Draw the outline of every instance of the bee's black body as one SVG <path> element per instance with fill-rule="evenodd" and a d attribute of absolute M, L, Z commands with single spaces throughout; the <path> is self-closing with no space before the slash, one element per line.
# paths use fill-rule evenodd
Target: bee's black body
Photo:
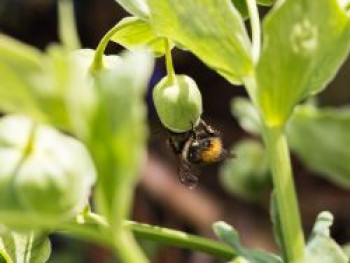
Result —
<path fill-rule="evenodd" d="M 169 131 L 170 134 L 169 139 L 169 143 L 174 153 L 179 157 L 180 161 L 179 179 L 184 184 L 192 188 L 197 184 L 198 180 L 197 176 L 193 175 L 191 171 L 191 166 L 196 165 L 207 164 L 219 162 L 232 156 L 223 148 L 219 132 L 208 125 L 202 120 L 200 120 L 199 124 L 188 131 L 181 133 L 176 133 Z"/>

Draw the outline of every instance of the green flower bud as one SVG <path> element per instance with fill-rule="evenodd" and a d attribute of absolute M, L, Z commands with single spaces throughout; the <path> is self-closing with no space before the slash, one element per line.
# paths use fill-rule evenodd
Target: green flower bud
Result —
<path fill-rule="evenodd" d="M 170 83 L 168 77 L 164 77 L 155 87 L 153 91 L 153 98 L 156 110 L 163 125 L 168 129 L 174 132 L 184 132 L 189 130 L 199 122 L 202 111 L 202 101 L 201 94 L 194 80 L 186 75 L 176 75 L 174 84 Z"/>
<path fill-rule="evenodd" d="M 86 206 L 91 189 L 95 179 L 95 171 L 93 163 L 85 147 L 79 142 L 71 137 L 62 134 L 49 126 L 35 125 L 29 118 L 18 116 L 12 116 L 0 119 L 0 223 L 13 227 L 20 228 L 50 227 L 75 216 Z"/>

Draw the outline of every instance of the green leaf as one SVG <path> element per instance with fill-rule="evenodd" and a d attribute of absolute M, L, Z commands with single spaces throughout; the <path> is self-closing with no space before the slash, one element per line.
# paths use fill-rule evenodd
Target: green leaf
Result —
<path fill-rule="evenodd" d="M 333 217 L 331 213 L 324 211 L 319 214 L 317 218 L 309 241 L 306 248 L 304 263 L 320 263 L 318 262 L 326 263 L 348 263 L 349 259 L 342 250 L 340 246 L 330 237 L 330 231 L 329 229 L 333 222 Z"/>
<path fill-rule="evenodd" d="M 260 5 L 266 6 L 270 6 L 274 4 L 276 1 L 277 0 L 257 0 L 257 3 Z"/>
<path fill-rule="evenodd" d="M 238 233 L 233 227 L 222 221 L 218 221 L 213 224 L 213 228 L 216 235 L 222 240 L 233 247 L 234 247 L 238 255 L 242 257 L 247 261 L 241 260 L 236 262 L 246 263 L 244 262 L 248 261 L 250 263 L 283 263 L 279 256 L 273 254 L 268 252 L 257 250 L 244 248 L 240 242 Z M 235 262 L 237 261 L 232 261 Z"/>
<path fill-rule="evenodd" d="M 230 0 L 224 0 L 219 3 L 214 0 L 183 0 L 180 5 L 178 0 L 147 0 L 151 11 L 151 19 L 152 25 L 155 31 L 160 36 L 168 38 L 179 44 L 192 52 L 209 66 L 218 72 L 233 83 L 241 83 L 243 78 L 252 71 L 252 66 L 250 46 L 250 42 L 242 19 Z"/>
<path fill-rule="evenodd" d="M 107 218 L 109 223 L 115 228 L 120 228 L 123 219 L 128 216 L 135 184 L 138 176 L 141 163 L 143 159 L 146 147 L 146 137 L 147 133 L 146 118 L 146 109 L 144 99 L 145 89 L 151 73 L 153 66 L 152 60 L 150 54 L 140 51 L 136 51 L 122 57 L 120 62 L 101 72 L 94 74 L 94 85 L 98 93 L 98 101 L 96 109 L 90 124 L 89 137 L 85 138 L 90 150 L 94 157 L 98 171 L 99 179 L 96 194 L 96 200 L 99 212 Z M 90 63 L 92 62 L 93 54 L 90 55 Z"/>
<path fill-rule="evenodd" d="M 149 18 L 149 8 L 147 4 L 147 0 L 116 0 L 116 2 L 120 5 L 127 11 L 133 15 L 140 18 L 144 20 L 148 20 Z"/>
<path fill-rule="evenodd" d="M 19 113 L 28 115 L 40 122 L 52 123 L 56 126 L 67 128 L 70 126 L 69 119 L 65 102 L 66 91 L 71 83 L 71 72 L 72 66 L 65 51 L 55 46 L 51 46 L 48 51 L 47 55 L 40 52 L 20 42 L 5 36 L 0 35 L 0 107 L 3 112 L 10 113 Z M 85 82 L 80 82 L 82 86 Z"/>
<path fill-rule="evenodd" d="M 244 20 L 249 18 L 249 14 L 246 0 L 232 0 L 232 2 L 241 15 Z M 257 3 L 257 4 L 265 6 L 270 6 L 274 4 L 275 0 L 258 0 Z"/>
<path fill-rule="evenodd" d="M 245 20 L 249 18 L 249 14 L 247 5 L 246 0 L 232 0 L 232 2 L 235 7 L 239 12 L 243 19 Z"/>
<path fill-rule="evenodd" d="M 350 130 L 350 107 L 336 108 L 317 108 L 317 106 L 310 104 L 297 106 L 292 116 L 286 130 L 289 143 L 292 151 L 299 157 L 306 167 L 341 187 L 350 188 L 350 166 L 347 160 L 350 160 L 350 151 L 345 145 L 350 142 L 350 136 L 348 131 Z M 258 113 L 251 102 L 247 99 L 243 98 L 235 98 L 232 103 L 232 108 L 233 114 L 238 120 L 243 129 L 252 134 L 260 136 L 261 132 Z"/>
<path fill-rule="evenodd" d="M 350 188 L 350 165 L 348 161 L 350 158 L 350 149 L 346 146 L 350 144 L 350 107 L 336 108 L 324 108 L 318 109 L 314 106 L 310 105 L 298 106 L 293 116 L 287 130 L 287 135 L 292 151 L 296 153 L 306 166 L 340 186 L 346 188 Z"/>
<path fill-rule="evenodd" d="M 81 137 L 87 132 L 88 120 L 94 108 L 96 97 L 91 78 L 86 74 L 82 74 L 83 55 L 77 55 L 78 52 L 71 53 L 64 49 L 58 46 L 50 46 L 46 53 L 41 53 L 31 47 L 11 38 L 1 35 L 0 36 L 0 107 L 2 112 L 9 113 L 17 113 L 29 116 L 39 122 L 47 123 L 63 129 Z M 111 63 L 110 58 L 107 62 Z"/>
<path fill-rule="evenodd" d="M 34 92 L 31 90 L 29 82 L 33 75 L 42 70 L 42 64 L 43 56 L 40 51 L 4 35 L 0 34 L 0 110 L 7 112 L 26 112 L 38 119 L 44 119 L 45 117 L 38 107 Z"/>
<path fill-rule="evenodd" d="M 348 244 L 344 244 L 346 245 L 342 247 L 344 252 L 347 256 L 349 259 L 350 257 L 350 243 L 346 243 Z"/>
<path fill-rule="evenodd" d="M 154 52 L 156 56 L 160 56 L 165 54 L 166 50 L 165 49 L 164 39 L 157 37 L 152 28 L 149 22 L 140 19 L 135 17 L 128 17 L 123 19 L 118 23 L 117 28 L 119 25 L 119 30 L 112 36 L 111 40 L 118 43 L 118 44 L 122 45 L 130 50 L 135 50 L 133 49 L 138 48 L 141 46 L 147 46 Z"/>
<path fill-rule="evenodd" d="M 0 235 L 0 253 L 5 261 L 0 261 L 0 262 L 15 263 L 43 263 L 47 261 L 50 255 L 51 251 L 50 241 L 45 234 L 40 233 L 32 231 L 30 232 L 6 232 Z"/>
<path fill-rule="evenodd" d="M 146 110 L 144 98 L 146 89 L 153 67 L 153 61 L 151 55 L 144 51 L 135 51 L 120 57 L 114 56 L 104 56 L 104 69 L 91 71 L 89 66 L 93 62 L 94 52 L 89 51 L 78 54 L 81 61 L 82 74 L 87 76 L 91 81 L 91 86 L 96 92 L 94 107 L 88 122 L 88 130 L 83 137 L 94 159 L 98 174 L 98 179 L 94 198 L 96 210 L 105 217 L 109 226 L 108 230 L 105 234 L 116 246 L 122 261 L 129 262 L 146 262 L 146 259 L 130 232 L 122 229 L 122 221 L 129 217 L 134 191 L 146 149 L 147 126 L 146 121 Z"/>
<path fill-rule="evenodd" d="M 257 201 L 268 188 L 269 184 L 269 168 L 267 155 L 261 143 L 253 140 L 242 140 L 237 143 L 230 152 L 234 152 L 237 158 L 226 161 L 220 170 L 220 177 L 222 186 L 229 192 L 250 201 Z"/>
<path fill-rule="evenodd" d="M 262 131 L 261 130 L 261 123 L 259 115 L 256 109 L 252 103 L 247 98 L 239 97 L 235 97 L 231 102 L 231 112 L 233 116 L 237 119 L 241 127 L 246 131 L 252 134 L 256 135 L 260 135 Z"/>
<path fill-rule="evenodd" d="M 263 25 L 264 33 L 264 42 L 260 59 L 256 71 L 257 87 L 252 91 L 265 121 L 268 126 L 283 126 L 297 103 L 303 98 L 321 91 L 334 76 L 339 68 L 346 58 L 349 52 L 350 34 L 349 18 L 345 12 L 339 5 L 337 0 L 287 0 L 279 2 L 266 18 Z"/>

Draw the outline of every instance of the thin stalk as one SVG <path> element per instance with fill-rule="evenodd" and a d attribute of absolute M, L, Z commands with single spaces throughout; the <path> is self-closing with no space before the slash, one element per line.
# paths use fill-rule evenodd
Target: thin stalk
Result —
<path fill-rule="evenodd" d="M 138 223 L 137 222 L 125 220 L 122 226 L 122 233 L 131 231 L 137 238 L 153 241 L 160 244 L 184 248 L 199 251 L 228 260 L 236 256 L 236 253 L 234 249 L 223 243 L 205 238 L 194 235 L 191 235 L 184 232 L 161 227 Z M 79 223 L 75 221 L 65 225 L 60 230 L 60 232 L 73 235 L 81 238 L 100 243 L 100 244 L 112 247 L 114 246 L 107 233 L 110 229 L 103 217 L 92 213 L 85 215 L 85 219 Z M 124 237 L 118 241 L 120 242 L 125 241 L 129 242 L 127 239 L 131 237 L 123 233 Z"/>
<path fill-rule="evenodd" d="M 174 69 L 171 52 L 170 44 L 168 39 L 164 38 L 165 52 L 166 50 L 165 54 L 166 66 L 167 71 L 168 79 L 169 84 L 174 84 L 176 80 L 175 70 Z"/>
<path fill-rule="evenodd" d="M 268 151 L 271 170 L 279 218 L 281 229 L 281 235 L 284 255 L 286 263 L 293 263 L 300 262 L 303 256 L 305 244 L 303 231 L 301 226 L 301 222 L 292 173 L 289 149 L 285 136 L 281 128 L 271 127 L 265 127 L 264 132 L 264 138 Z"/>
<path fill-rule="evenodd" d="M 76 22 L 74 11 L 74 5 L 72 0 L 59 0 L 58 3 L 59 26 L 59 36 L 62 43 L 68 48 L 72 50 L 77 49 L 81 46 L 77 31 Z"/>
<path fill-rule="evenodd" d="M 193 250 L 199 251 L 220 257 L 227 260 L 232 259 L 236 254 L 235 250 L 225 244 L 215 241 L 194 235 L 192 235 L 179 231 L 161 227 L 148 225 L 149 224 L 143 224 L 131 221 L 125 221 L 124 226 L 132 230 L 136 237 L 148 240 L 167 245 L 175 246 Z"/>
<path fill-rule="evenodd" d="M 117 33 L 118 31 L 123 29 L 123 28 L 129 24 L 125 23 L 121 25 L 118 24 L 111 28 L 103 37 L 96 48 L 94 57 L 91 67 L 90 65 L 90 69 L 92 72 L 101 70 L 104 66 L 103 61 L 103 56 L 106 48 L 109 42 L 113 35 Z"/>
<path fill-rule="evenodd" d="M 144 254 L 137 243 L 136 242 L 134 236 L 130 232 L 128 229 L 127 231 L 123 230 L 118 234 L 117 240 L 116 238 L 115 243 L 115 248 L 116 256 L 120 258 L 121 262 L 130 263 L 145 263 L 149 262 L 149 261 Z"/>
<path fill-rule="evenodd" d="M 252 34 L 252 53 L 253 63 L 255 64 L 258 62 L 260 54 L 261 44 L 261 34 L 260 23 L 259 14 L 256 2 L 255 0 L 246 0 L 247 5 L 250 18 L 250 22 Z"/>

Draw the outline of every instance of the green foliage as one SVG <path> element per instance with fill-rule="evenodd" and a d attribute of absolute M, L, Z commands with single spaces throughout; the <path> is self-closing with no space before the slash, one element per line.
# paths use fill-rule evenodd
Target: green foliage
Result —
<path fill-rule="evenodd" d="M 350 32 L 349 19 L 345 12 L 339 6 L 337 0 L 321 0 L 317 1 L 307 0 L 287 0 L 282 2 L 268 14 L 263 24 L 264 32 L 264 43 L 260 60 L 256 69 L 256 81 L 257 87 L 250 89 L 264 119 L 267 126 L 283 126 L 290 115 L 294 106 L 303 98 L 321 91 L 334 76 L 340 66 L 347 56 L 349 51 L 349 42 Z"/>
<path fill-rule="evenodd" d="M 149 46 L 156 55 L 166 54 L 168 76 L 158 84 L 153 95 L 158 114 L 166 127 L 176 131 L 188 130 L 196 123 L 202 112 L 201 94 L 193 80 L 183 76 L 176 76 L 171 60 L 171 42 L 190 51 L 233 84 L 246 84 L 252 105 L 243 100 L 236 100 L 233 110 L 245 129 L 263 136 L 267 151 L 257 142 L 245 141 L 235 147 L 239 160 L 225 164 L 222 177 L 230 190 L 250 199 L 257 198 L 257 192 L 268 182 L 267 157 L 270 163 L 274 189 L 271 212 L 277 236 L 285 262 L 299 262 L 304 253 L 304 241 L 293 183 L 286 133 L 294 151 L 314 170 L 332 175 L 333 180 L 344 186 L 349 187 L 349 172 L 345 162 L 350 158 L 343 146 L 350 140 L 347 136 L 349 111 L 322 110 L 305 106 L 297 109 L 288 126 L 285 125 L 295 107 L 302 99 L 321 91 L 334 75 L 349 52 L 349 0 L 280 0 L 264 20 L 264 47 L 260 50 L 260 23 L 255 1 L 223 0 L 183 0 L 180 5 L 178 0 L 116 0 L 119 4 L 134 16 L 122 20 L 105 35 L 96 50 L 69 51 L 79 45 L 73 23 L 73 10 L 61 5 L 61 20 L 65 9 L 69 12 L 68 20 L 60 22 L 60 36 L 66 47 L 51 45 L 45 53 L 0 34 L 0 110 L 5 113 L 19 113 L 33 118 L 38 125 L 23 117 L 7 117 L 0 121 L 0 175 L 0 222 L 21 228 L 26 227 L 45 229 L 60 224 L 63 230 L 113 248 L 123 262 L 147 262 L 131 232 L 151 240 L 196 249 L 237 262 L 264 263 L 282 263 L 281 257 L 266 252 L 244 248 L 240 243 L 237 232 L 230 226 L 222 222 L 215 223 L 214 230 L 221 239 L 233 247 L 175 231 L 125 221 L 129 216 L 134 190 L 145 152 L 147 133 L 144 97 L 153 64 L 149 53 L 137 50 L 137 46 Z M 0 241 L 2 260 L 10 262 L 45 262 L 49 253 L 49 244 L 45 235 L 38 232 L 27 233 L 3 232 Z M 318 218 L 305 252 L 304 262 L 329 262 L 344 263 L 348 260 L 340 248 L 328 235 L 332 216 L 323 212 Z M 104 50 L 111 39 L 135 52 L 120 56 L 104 56 Z M 94 164 L 99 174 L 94 195 L 94 208 L 98 214 L 92 213 L 88 207 L 81 211 L 87 200 L 94 177 Z M 80 142 L 40 123 L 49 124 L 75 136 L 86 144 L 94 160 L 93 165 Z M 249 39 L 242 17 L 237 9 L 246 17 L 248 12 L 251 16 L 252 44 Z M 259 4 L 272 5 L 274 0 L 260 0 Z M 320 146 L 315 154 L 308 145 Z M 166 97 L 168 90 L 176 92 Z M 334 137 L 341 139 L 334 144 Z"/>
<path fill-rule="evenodd" d="M 243 19 L 247 19 L 249 17 L 248 6 L 247 8 L 246 0 L 232 0 L 232 2 L 235 7 L 239 12 Z"/>
<path fill-rule="evenodd" d="M 257 0 L 257 3 L 263 6 L 269 6 L 273 5 L 276 1 L 277 0 Z"/>
<path fill-rule="evenodd" d="M 147 0 L 116 0 L 118 4 L 119 4 L 126 10 L 130 13 L 135 16 L 143 19 L 144 20 L 148 20 L 149 18 L 149 8 L 147 4 Z"/>
<path fill-rule="evenodd" d="M 237 255 L 238 255 L 242 258 L 233 262 L 235 263 L 238 262 L 242 263 L 246 262 L 251 263 L 282 263 L 282 260 L 278 256 L 271 253 L 266 252 L 258 250 L 244 248 L 240 243 L 239 236 L 236 230 L 231 226 L 224 222 L 221 221 L 214 223 L 213 228 L 216 235 L 222 240 L 231 246 L 237 251 Z"/>
<path fill-rule="evenodd" d="M 89 118 L 89 109 L 93 108 L 92 93 L 88 80 L 84 74 L 81 74 L 79 66 L 69 52 L 57 46 L 50 46 L 47 53 L 42 53 L 28 46 L 6 36 L 0 35 L 0 68 L 2 69 L 0 75 L 0 107 L 3 112 L 10 113 L 18 113 L 28 115 L 39 122 L 44 122 L 77 134 L 85 132 L 86 124 L 81 126 L 85 119 Z M 77 94 L 79 94 L 80 100 L 76 100 Z M 77 125 L 77 119 L 81 119 Z M 85 111 L 82 115 L 80 111 Z"/>
<path fill-rule="evenodd" d="M 1 233 L 0 238 L 0 258 L 0 262 L 13 263 L 43 263 L 47 261 L 51 252 L 51 248 L 49 240 L 45 234 L 35 231 L 29 232 L 5 232 Z"/>
<path fill-rule="evenodd" d="M 250 201 L 257 201 L 268 188 L 270 179 L 270 175 L 268 169 L 268 158 L 265 149 L 259 142 L 252 140 L 241 140 L 229 152 L 235 152 L 236 158 L 225 162 L 220 171 L 220 177 L 222 186 L 228 191 L 239 196 L 240 197 Z"/>
<path fill-rule="evenodd" d="M 347 243 L 347 245 L 346 243 L 344 247 L 343 245 L 343 250 L 345 254 L 346 254 L 349 259 L 350 259 L 350 243 Z"/>
<path fill-rule="evenodd" d="M 261 135 L 262 131 L 262 127 L 260 118 L 258 113 L 256 109 L 252 103 L 247 98 L 241 97 L 235 97 L 231 102 L 231 112 L 233 116 L 237 119 L 241 127 L 246 131 L 254 135 Z"/>
<path fill-rule="evenodd" d="M 338 108 L 318 108 L 316 105 L 308 104 L 297 106 L 286 128 L 287 137 L 292 151 L 302 160 L 306 167 L 341 187 L 349 188 L 350 184 L 350 166 L 347 160 L 350 158 L 350 150 L 344 146 L 349 142 L 350 116 L 350 111 L 348 107 Z M 236 98 L 232 103 L 232 111 L 234 116 L 238 119 L 241 126 L 246 131 L 255 135 L 261 135 L 261 126 L 258 114 L 256 110 L 248 100 L 243 98 Z"/>
<path fill-rule="evenodd" d="M 333 222 L 333 217 L 331 213 L 323 211 L 319 214 L 317 218 L 307 245 L 305 253 L 305 258 L 303 262 L 308 263 L 316 263 L 320 262 L 325 263 L 348 263 L 349 259 L 338 244 L 330 237 L 330 228 Z"/>
<path fill-rule="evenodd" d="M 249 16 L 249 14 L 246 0 L 232 0 L 232 2 L 237 10 L 239 11 L 243 19 L 247 19 Z M 274 4 L 275 0 L 256 0 L 257 4 L 265 6 L 270 6 Z"/>
<path fill-rule="evenodd" d="M 111 40 L 118 43 L 122 45 L 130 50 L 133 50 L 141 46 L 147 46 L 153 51 L 156 56 L 162 56 L 166 52 L 163 38 L 159 38 L 153 31 L 150 23 L 139 18 L 133 17 L 128 17 L 121 20 L 116 27 L 117 27 L 116 32 L 112 37 Z"/>
<path fill-rule="evenodd" d="M 43 58 L 42 54 L 37 50 L 8 37 L 4 35 L 0 35 L 0 106 L 2 111 L 16 112 L 21 111 L 25 112 L 39 119 L 43 119 L 44 117 L 42 112 L 37 109 L 37 101 L 30 87 L 30 80 L 34 74 L 42 69 L 41 62 Z"/>
<path fill-rule="evenodd" d="M 122 57 L 122 62 L 93 75 L 94 85 L 98 93 L 98 102 L 93 116 L 91 120 L 89 136 L 85 140 L 95 160 L 99 176 L 99 181 L 97 191 L 98 209 L 109 221 L 117 226 L 121 226 L 121 220 L 128 216 L 132 195 L 133 187 L 136 182 L 136 175 L 138 174 L 143 157 L 146 144 L 146 136 L 147 132 L 145 120 L 146 116 L 145 106 L 143 100 L 146 84 L 150 76 L 152 65 L 152 61 L 149 54 L 140 51 Z M 92 55 L 88 64 L 85 70 L 88 74 L 89 65 L 92 61 Z"/>
<path fill-rule="evenodd" d="M 350 144 L 350 107 L 338 108 L 318 108 L 312 105 L 305 105 L 297 108 L 295 113 L 292 118 L 287 130 L 287 134 L 291 147 L 292 151 L 296 153 L 301 160 L 312 170 L 325 177 L 336 184 L 341 187 L 350 188 L 350 165 L 348 161 L 350 158 L 350 149 L 343 146 Z"/>
<path fill-rule="evenodd" d="M 237 11 L 229 0 L 222 0 L 219 5 L 215 0 L 186 0 L 179 4 L 177 0 L 147 0 L 151 11 L 151 17 L 152 27 L 158 35 L 168 38 L 179 44 L 192 52 L 212 68 L 224 76 L 233 83 L 241 83 L 243 77 L 249 74 L 252 70 L 249 39 L 242 19 Z"/>

